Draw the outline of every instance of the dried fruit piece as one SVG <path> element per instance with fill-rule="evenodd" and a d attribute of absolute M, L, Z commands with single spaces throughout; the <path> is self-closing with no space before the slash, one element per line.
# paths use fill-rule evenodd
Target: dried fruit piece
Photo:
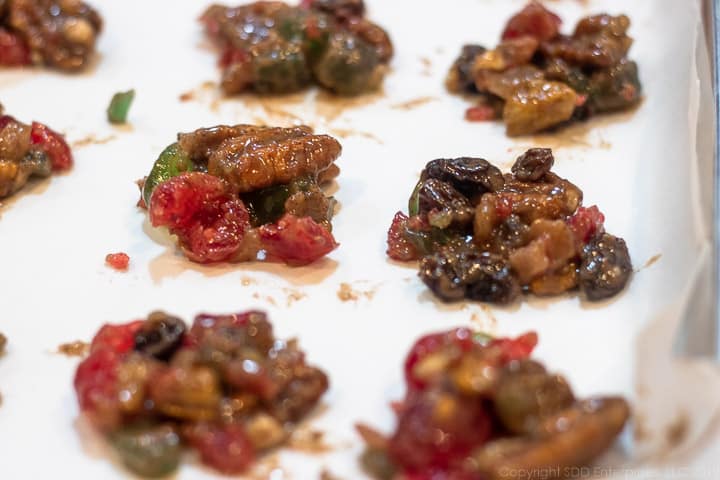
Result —
<path fill-rule="evenodd" d="M 0 64 L 9 65 L 22 65 L 31 63 L 42 64 L 62 70 L 75 71 L 87 67 L 93 56 L 97 37 L 102 29 L 102 21 L 98 13 L 87 4 L 77 0 L 60 2 L 49 0 L 11 0 L 3 3 L 2 29 L 0 35 Z"/>
<path fill-rule="evenodd" d="M 277 259 L 291 265 L 304 265 L 313 262 L 333 251 L 338 245 L 331 233 L 309 217 L 295 217 L 294 215 L 286 214 L 274 224 L 262 225 L 259 230 L 261 244 L 270 259 Z"/>
<path fill-rule="evenodd" d="M 124 253 L 121 252 L 117 253 L 113 253 L 106 255 L 105 261 L 108 265 L 117 270 L 127 270 L 129 265 L 130 257 Z"/>
<path fill-rule="evenodd" d="M 179 435 L 171 425 L 138 425 L 124 428 L 112 434 L 111 439 L 113 446 L 119 454 L 124 465 L 133 472 L 143 477 L 152 478 L 164 477 L 175 471 L 179 465 L 182 449 Z"/>
<path fill-rule="evenodd" d="M 576 400 L 571 388 L 561 376 L 548 373 L 543 365 L 528 358 L 537 343 L 537 335 L 531 332 L 516 338 L 495 338 L 463 328 L 423 336 L 413 345 L 405 364 L 407 391 L 403 400 L 392 405 L 399 419 L 394 430 L 388 437 L 362 424 L 356 427 L 367 446 L 361 458 L 364 469 L 374 478 L 384 480 L 393 478 L 473 480 L 506 478 L 509 472 L 560 472 L 578 469 L 592 462 L 609 448 L 621 432 L 629 417 L 627 401 L 616 396 Z"/>
<path fill-rule="evenodd" d="M 557 295 L 580 288 L 590 300 L 598 300 L 619 293 L 627 281 L 631 268 L 625 244 L 605 238 L 610 247 L 595 242 L 604 235 L 604 216 L 596 206 L 582 207 L 583 193 L 577 186 L 553 173 L 554 156 L 550 149 L 532 148 L 517 158 L 510 173 L 503 175 L 498 168 L 484 160 L 475 158 L 441 159 L 428 162 L 408 202 L 409 217 L 399 211 L 395 216 L 387 236 L 389 258 L 402 261 L 419 260 L 419 277 L 439 299 L 449 302 L 468 299 L 501 304 L 511 303 L 523 292 L 544 296 Z"/>
<path fill-rule="evenodd" d="M 445 86 L 453 93 L 478 93 L 478 105 L 466 110 L 466 119 L 470 121 L 484 121 L 499 117 L 500 110 L 510 136 L 527 135 L 557 127 L 571 121 L 582 121 L 597 113 L 630 109 L 641 100 L 641 87 L 635 62 L 628 60 L 627 55 L 633 41 L 627 34 L 630 24 L 629 18 L 624 15 L 614 16 L 603 14 L 586 17 L 579 21 L 572 35 L 560 34 L 561 19 L 536 0 L 532 0 L 523 10 L 510 19 L 503 33 L 501 42 L 493 50 L 477 45 L 464 46 L 448 75 Z"/>
<path fill-rule="evenodd" d="M 363 17 L 365 10 L 363 2 L 355 0 L 303 1 L 299 7 L 292 7 L 281 2 L 257 2 L 232 8 L 216 5 L 209 7 L 201 18 L 208 35 L 222 52 L 220 64 L 223 69 L 221 86 L 227 94 L 239 93 L 250 89 L 262 93 L 283 93 L 299 90 L 314 82 L 333 92 L 346 95 L 355 95 L 375 89 L 381 82 L 393 53 L 393 47 L 386 32 Z"/>
<path fill-rule="evenodd" d="M 628 249 L 623 239 L 604 233 L 594 238 L 582 250 L 582 262 L 579 268 L 579 285 L 589 300 L 597 301 L 612 297 L 624 289 L 633 271 Z"/>
<path fill-rule="evenodd" d="M 107 117 L 109 122 L 113 124 L 125 124 L 127 120 L 127 116 L 135 95 L 135 91 L 131 89 L 131 90 L 114 94 L 107 109 Z"/>

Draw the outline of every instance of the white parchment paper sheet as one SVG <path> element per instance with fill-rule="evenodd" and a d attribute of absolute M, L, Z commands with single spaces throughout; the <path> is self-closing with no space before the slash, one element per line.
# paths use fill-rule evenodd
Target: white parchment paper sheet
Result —
<path fill-rule="evenodd" d="M 675 443 L 668 443 L 668 430 L 683 424 L 688 442 L 697 440 L 716 411 L 719 394 L 714 371 L 695 365 L 682 369 L 671 361 L 670 350 L 704 265 L 709 264 L 709 232 L 703 212 L 698 180 L 712 174 L 709 161 L 696 156 L 697 107 L 711 99 L 700 95 L 695 49 L 700 15 L 694 0 L 556 1 L 547 3 L 563 16 L 568 31 L 581 16 L 594 12 L 627 13 L 633 21 L 631 58 L 638 60 L 647 98 L 637 111 L 600 118 L 558 134 L 515 140 L 506 138 L 502 124 L 470 124 L 462 119 L 467 102 L 444 92 L 443 76 L 464 42 L 496 43 L 506 19 L 524 5 L 521 0 L 369 1 L 370 16 L 390 30 L 398 52 L 383 92 L 344 109 L 313 93 L 264 103 L 247 97 L 221 101 L 215 89 L 201 84 L 218 79 L 214 53 L 207 48 L 196 20 L 206 3 L 202 1 L 94 1 L 107 21 L 100 43 L 101 59 L 93 71 L 72 77 L 45 71 L 17 70 L 0 72 L 0 99 L 10 113 L 24 120 L 36 119 L 66 133 L 71 143 L 92 136 L 109 142 L 75 147 L 76 165 L 72 173 L 41 183 L 4 203 L 0 225 L 0 328 L 10 339 L 8 353 L 0 362 L 0 388 L 5 400 L 0 412 L 0 460 L 3 478 L 125 478 L 127 474 L 110 460 L 102 442 L 80 421 L 71 382 L 77 361 L 53 353 L 62 342 L 90 338 L 102 323 L 135 320 L 155 309 L 164 309 L 190 319 L 201 310 L 218 313 L 257 308 L 269 310 L 279 337 L 298 336 L 311 361 L 327 369 L 333 384 L 311 426 L 325 432 L 334 449 L 320 456 L 286 451 L 271 478 L 315 479 L 323 468 L 345 479 L 361 478 L 355 462 L 361 446 L 352 426 L 359 419 L 389 430 L 394 422 L 387 402 L 401 397 L 401 362 L 412 342 L 423 333 L 467 324 L 506 336 L 536 329 L 542 339 L 536 355 L 551 368 L 567 375 L 579 395 L 623 393 L 634 401 L 644 439 L 634 450 L 643 458 L 663 456 Z M 436 302 L 417 278 L 415 268 L 386 261 L 384 238 L 393 214 L 404 206 L 421 169 L 429 159 L 466 155 L 482 156 L 506 169 L 529 145 L 555 148 L 556 171 L 584 189 L 586 205 L 598 204 L 607 217 L 607 230 L 626 239 L 638 271 L 625 294 L 601 305 L 586 304 L 574 296 L 550 300 L 533 299 L 510 309 L 485 308 L 477 304 L 442 305 Z M 135 204 L 138 194 L 134 181 L 146 174 L 162 148 L 173 141 L 177 132 L 215 124 L 259 121 L 282 125 L 302 121 L 341 138 L 344 148 L 336 196 L 341 205 L 334 232 L 342 246 L 317 265 L 294 269 L 273 265 L 196 266 L 177 255 L 169 238 L 151 230 Z M 137 92 L 128 129 L 114 129 L 105 122 L 105 109 L 112 93 L 133 87 Z M 117 273 L 103 265 L 106 253 L 125 250 L 132 258 L 128 273 Z M 180 469 L 177 479 L 211 478 L 214 474 L 190 461 Z M 628 448 L 605 460 L 615 465 L 637 465 Z M 343 302 L 336 296 L 342 282 L 360 293 L 357 301 Z M 180 102 L 179 95 L 193 90 L 193 101 Z M 263 477 L 274 463 L 266 461 L 258 470 Z M 642 266 L 657 254 L 662 256 L 652 266 Z"/>

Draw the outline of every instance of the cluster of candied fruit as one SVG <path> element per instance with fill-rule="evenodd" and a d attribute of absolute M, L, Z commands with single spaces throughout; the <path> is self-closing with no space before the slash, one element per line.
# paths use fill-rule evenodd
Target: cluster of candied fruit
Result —
<path fill-rule="evenodd" d="M 306 363 L 304 354 L 294 340 L 285 341 L 274 338 L 271 325 L 263 312 L 250 311 L 245 313 L 226 315 L 198 315 L 189 330 L 181 319 L 159 312 L 151 313 L 147 319 L 120 325 L 105 325 L 96 334 L 90 347 L 90 354 L 77 368 L 74 383 L 80 408 L 93 424 L 105 434 L 125 465 L 136 474 L 148 477 L 167 476 L 177 468 L 183 449 L 188 448 L 197 451 L 203 463 L 223 473 L 234 474 L 245 471 L 259 454 L 280 445 L 288 439 L 295 424 L 314 408 L 328 387 L 327 377 L 322 371 Z"/>
<path fill-rule="evenodd" d="M 534 133 L 576 120 L 583 120 L 595 114 L 628 109 L 641 101 L 641 87 L 636 63 L 626 58 L 633 41 L 627 34 L 630 24 L 629 17 L 603 14 L 587 17 L 579 21 L 573 34 L 569 36 L 560 33 L 561 19 L 535 0 L 510 19 L 502 35 L 502 42 L 492 51 L 478 45 L 466 45 L 452 67 L 447 79 L 448 89 L 453 92 L 479 94 L 479 103 L 466 111 L 467 120 L 480 121 L 502 118 L 506 125 L 508 135 L 514 136 Z"/>
<path fill-rule="evenodd" d="M 8 196 L 22 188 L 32 176 L 47 177 L 53 173 L 68 170 L 73 164 L 72 154 L 69 147 L 61 135 L 41 123 L 33 122 L 29 126 L 4 113 L 0 104 L 0 198 Z"/>
<path fill-rule="evenodd" d="M 219 5 L 210 6 L 201 18 L 208 36 L 221 51 L 220 65 L 223 69 L 221 86 L 228 95 L 251 89 L 260 93 L 282 93 L 300 90 L 314 82 L 335 93 L 351 95 L 369 91 L 379 87 L 393 53 L 393 47 L 387 34 L 382 28 L 364 18 L 365 8 L 362 0 L 303 0 L 300 6 L 294 7 L 278 1 L 261 1 L 232 8 Z"/>
<path fill-rule="evenodd" d="M 554 158 L 550 149 L 533 148 L 517 159 L 510 173 L 503 175 L 499 169 L 481 158 L 438 159 L 427 164 L 409 202 L 409 216 L 398 211 L 388 233 L 388 256 L 403 261 L 420 260 L 420 277 L 440 299 L 453 302 L 465 298 L 501 304 L 511 303 L 524 291 L 539 295 L 556 295 L 579 288 L 589 300 L 601 300 L 615 295 L 624 288 L 632 272 L 630 256 L 625 241 L 605 232 L 603 215 L 596 206 L 582 207 L 582 192 L 577 186 L 553 173 Z"/>
<path fill-rule="evenodd" d="M 155 163 L 142 188 L 142 199 L 147 207 L 152 224 L 156 227 L 167 227 L 178 239 L 180 247 L 189 259 L 202 263 L 227 261 L 236 262 L 262 259 L 296 265 L 307 264 L 321 258 L 338 246 L 331 232 L 331 220 L 335 205 L 334 199 L 325 195 L 320 186 L 336 177 L 340 171 L 334 162 L 341 152 L 341 145 L 328 135 L 314 135 L 308 126 L 285 128 L 239 125 L 212 127 L 178 135 L 178 141 L 165 149 Z"/>
<path fill-rule="evenodd" d="M 529 358 L 537 342 L 537 336 L 531 332 L 515 339 L 490 337 L 464 328 L 424 336 L 415 343 L 405 362 L 406 395 L 403 401 L 393 405 L 398 417 L 396 430 L 388 437 L 363 424 L 357 427 L 367 445 L 362 461 L 364 469 L 375 478 L 385 480 L 399 478 L 417 480 L 445 479 L 468 480 L 476 479 L 493 480 L 507 479 L 509 472 L 563 472 L 570 468 L 588 464 L 608 449 L 622 430 L 629 416 L 629 406 L 621 397 L 601 397 L 584 400 L 576 399 L 569 385 L 562 376 L 547 372 L 543 365 Z"/>
<path fill-rule="evenodd" d="M 95 10 L 80 0 L 2 0 L 0 4 L 0 65 L 9 66 L 18 66 L 38 64 L 71 71 L 82 69 L 88 65 L 94 51 L 96 39 L 102 28 L 102 20 Z"/>

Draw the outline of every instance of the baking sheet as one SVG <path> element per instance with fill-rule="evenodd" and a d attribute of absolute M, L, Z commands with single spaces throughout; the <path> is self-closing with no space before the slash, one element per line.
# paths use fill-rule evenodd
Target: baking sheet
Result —
<path fill-rule="evenodd" d="M 36 119 L 64 132 L 75 147 L 76 166 L 70 174 L 37 183 L 5 203 L 0 211 L 1 330 L 10 338 L 8 353 L 0 362 L 0 455 L 4 479 L 46 478 L 72 473 L 73 478 L 127 478 L 127 473 L 114 464 L 102 442 L 78 416 L 71 380 L 78 360 L 53 353 L 61 343 L 90 338 L 103 322 L 125 322 L 161 308 L 190 320 L 198 311 L 227 312 L 256 308 L 268 310 L 280 337 L 298 336 L 310 359 L 330 373 L 331 388 L 321 407 L 304 429 L 323 431 L 329 450 L 323 453 L 288 451 L 263 460 L 255 477 L 313 479 L 324 469 L 343 479 L 363 478 L 355 462 L 362 445 L 351 427 L 358 419 L 389 430 L 394 420 L 387 402 L 401 397 L 401 362 L 414 339 L 427 332 L 465 324 L 507 336 L 534 329 L 541 335 L 537 356 L 551 368 L 566 375 L 579 395 L 621 393 L 631 398 L 636 408 L 636 443 L 631 434 L 603 463 L 620 468 L 598 473 L 605 478 L 645 466 L 650 478 L 671 478 L 667 464 L 648 463 L 678 449 L 693 453 L 720 401 L 716 372 L 705 364 L 674 361 L 671 352 L 691 304 L 706 315 L 709 299 L 695 301 L 710 260 L 712 231 L 704 214 L 702 180 L 712 173 L 705 151 L 698 154 L 698 140 L 712 131 L 698 123 L 700 107 L 708 102 L 701 86 L 710 80 L 696 66 L 700 19 L 698 2 L 682 0 L 548 1 L 571 29 L 578 18 L 592 12 L 627 13 L 633 21 L 631 57 L 639 62 L 646 99 L 637 111 L 599 118 L 557 134 L 514 140 L 505 137 L 502 124 L 470 124 L 462 119 L 467 102 L 444 92 L 443 75 L 464 42 L 494 45 L 507 18 L 525 3 L 519 0 L 367 1 L 371 17 L 390 30 L 398 52 L 382 93 L 349 102 L 336 102 L 317 92 L 264 101 L 245 96 L 226 101 L 217 94 L 215 59 L 195 21 L 207 3 L 203 1 L 93 1 L 107 21 L 99 46 L 102 56 L 92 72 L 71 76 L 28 69 L 0 72 L 0 99 L 10 113 L 23 120 Z M 480 155 L 506 169 L 529 145 L 555 148 L 557 172 L 583 188 L 587 205 L 598 204 L 607 217 L 607 230 L 627 240 L 637 271 L 626 293 L 603 305 L 586 304 L 573 295 L 551 300 L 533 299 L 507 310 L 472 303 L 445 305 L 436 302 L 417 278 L 415 268 L 386 260 L 384 235 L 395 211 L 403 208 L 425 162 L 437 157 Z M 220 123 L 262 122 L 285 125 L 301 121 L 341 138 L 344 149 L 335 195 L 341 206 L 333 230 L 342 247 L 316 265 L 293 269 L 276 265 L 197 266 L 178 255 L 169 237 L 152 230 L 135 204 L 138 194 L 134 181 L 146 174 L 162 148 L 173 141 L 177 132 Z M 134 87 L 138 93 L 130 114 L 131 128 L 111 128 L 103 112 L 113 92 Z M 120 274 L 103 265 L 106 253 L 125 250 L 131 257 L 130 271 Z M 213 478 L 214 474 L 191 460 L 178 471 L 177 479 Z M 342 301 L 337 294 L 347 283 L 357 299 Z"/>

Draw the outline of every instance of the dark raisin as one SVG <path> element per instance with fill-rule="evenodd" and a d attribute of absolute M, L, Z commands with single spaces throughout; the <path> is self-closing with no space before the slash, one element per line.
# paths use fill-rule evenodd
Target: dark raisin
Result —
<path fill-rule="evenodd" d="M 605 233 L 592 240 L 582 249 L 582 260 L 579 271 L 579 285 L 589 300 L 596 301 L 605 299 L 613 296 L 620 292 L 626 285 L 633 270 L 628 248 L 624 240 L 609 234 Z"/>
<path fill-rule="evenodd" d="M 481 252 L 469 245 L 459 245 L 454 244 L 442 248 L 434 254 L 426 256 L 421 260 L 419 274 L 424 283 L 441 299 L 445 301 L 458 301 L 464 298 L 499 304 L 507 304 L 513 301 L 520 293 L 520 287 L 517 279 L 513 276 L 507 263 L 503 257 L 487 252 Z"/>
<path fill-rule="evenodd" d="M 452 225 L 460 226 L 469 224 L 474 219 L 474 210 L 470 204 L 469 200 L 454 188 L 451 184 L 435 179 L 431 178 L 422 182 L 417 190 L 419 211 L 420 214 L 426 213 L 431 225 L 438 228 L 446 228 Z"/>
<path fill-rule="evenodd" d="M 314 0 L 309 3 L 311 8 L 330 14 L 340 19 L 363 16 L 365 12 L 365 5 L 363 0 Z"/>
<path fill-rule="evenodd" d="M 486 160 L 479 158 L 462 157 L 455 159 L 439 159 L 428 162 L 422 174 L 421 179 L 433 178 L 448 182 L 457 190 L 469 198 L 488 192 L 493 192 L 503 188 L 505 181 L 503 175 L 499 169 Z"/>
<path fill-rule="evenodd" d="M 528 150 L 518 158 L 512 167 L 512 172 L 518 180 L 528 182 L 535 182 L 541 179 L 544 175 L 550 171 L 554 163 L 554 157 L 551 149 L 547 148 L 533 148 Z"/>
<path fill-rule="evenodd" d="M 638 103 L 642 96 L 642 89 L 639 78 L 637 64 L 632 61 L 622 60 L 617 64 L 605 69 L 598 70 L 590 77 L 588 105 L 593 112 L 606 112 L 627 109 Z"/>
<path fill-rule="evenodd" d="M 447 82 L 448 87 L 451 91 L 458 92 L 463 91 L 477 93 L 474 76 L 472 75 L 473 66 L 477 57 L 488 51 L 485 47 L 478 45 L 470 44 L 463 46 L 460 56 L 455 61 L 451 69 Z"/>
<path fill-rule="evenodd" d="M 134 350 L 153 356 L 161 360 L 168 360 L 181 345 L 186 329 L 184 322 L 179 318 L 170 316 L 162 312 L 152 312 L 135 335 L 134 342 Z"/>

